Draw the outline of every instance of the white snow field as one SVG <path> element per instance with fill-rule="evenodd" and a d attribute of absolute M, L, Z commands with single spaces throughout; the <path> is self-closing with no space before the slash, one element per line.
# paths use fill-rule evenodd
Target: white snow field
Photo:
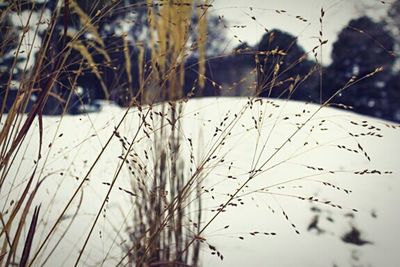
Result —
<path fill-rule="evenodd" d="M 341 266 L 378 266 L 394 267 L 400 265 L 400 208 L 400 165 L 398 154 L 400 150 L 400 128 L 387 122 L 355 114 L 351 112 L 292 101 L 238 98 L 207 98 L 191 100 L 184 104 L 180 122 L 181 150 L 185 172 L 189 177 L 203 159 L 210 158 L 204 169 L 203 219 L 203 226 L 211 219 L 219 205 L 229 199 L 228 194 L 232 194 L 246 182 L 230 205 L 210 225 L 200 236 L 207 241 L 201 249 L 201 266 Z M 31 256 L 46 235 L 114 131 L 126 110 L 105 102 L 101 112 L 74 116 L 44 117 L 44 136 L 42 156 L 37 172 L 43 180 L 34 204 L 41 204 L 40 219 Z M 93 222 L 121 161 L 118 157 L 124 152 L 120 141 L 115 136 L 98 161 L 56 229 L 56 233 L 40 253 L 33 266 L 73 266 Z M 78 266 L 115 266 L 124 254 L 121 243 L 129 244 L 127 228 L 132 225 L 132 202 L 135 197 L 130 194 L 132 177 L 127 166 L 123 166 L 81 259 Z M 37 124 L 30 131 L 20 151 L 26 153 L 18 157 L 8 175 L 7 183 L 1 193 L 0 203 L 4 215 L 10 204 L 20 194 L 24 184 L 32 173 L 39 146 L 39 132 Z M 160 131 L 159 116 L 160 107 L 153 107 L 150 126 L 145 126 L 146 132 L 140 130 L 133 146 L 136 159 L 151 173 L 155 155 L 152 149 L 153 130 Z M 139 114 L 146 114 L 148 108 L 143 108 L 142 113 L 133 107 L 117 131 L 130 142 L 135 135 L 141 121 Z M 351 244 L 341 239 L 353 228 L 359 230 Z M 215 246 L 223 256 L 223 260 L 212 254 L 208 244 Z M 188 138 L 192 139 L 194 163 L 190 162 L 190 146 Z M 249 173 L 257 169 L 257 175 L 248 182 Z M 60 246 L 52 250 L 60 239 Z M 70 223 L 77 210 L 76 219 Z"/>

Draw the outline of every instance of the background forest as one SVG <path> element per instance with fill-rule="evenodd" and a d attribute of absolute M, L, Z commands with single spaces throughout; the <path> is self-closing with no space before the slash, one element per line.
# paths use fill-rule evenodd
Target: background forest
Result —
<path fill-rule="evenodd" d="M 383 21 L 364 16 L 351 20 L 339 34 L 338 38 L 334 44 L 329 65 L 319 66 L 318 48 L 312 51 L 305 51 L 298 43 L 296 37 L 279 29 L 269 29 L 255 46 L 251 46 L 237 38 L 240 44 L 232 49 L 227 48 L 227 30 L 238 25 L 230 25 L 222 17 L 212 13 L 208 17 L 208 30 L 206 48 L 207 63 L 205 72 L 206 80 L 204 88 L 198 88 L 196 81 L 198 74 L 198 54 L 196 46 L 197 31 L 192 28 L 189 42 L 193 51 L 187 59 L 185 65 L 186 72 L 182 96 L 242 96 L 257 95 L 265 97 L 284 98 L 321 103 L 349 81 L 353 77 L 361 77 L 379 67 L 384 67 L 379 73 L 352 86 L 353 89 L 339 95 L 332 101 L 353 107 L 355 112 L 399 122 L 400 118 L 399 55 L 398 35 L 400 24 L 400 1 L 394 1 L 388 9 L 388 14 Z M 85 65 L 76 82 L 78 90 L 74 90 L 72 98 L 67 107 L 68 112 L 74 114 L 98 109 L 96 100 L 108 98 L 123 106 L 127 105 L 131 97 L 139 95 L 141 65 L 149 60 L 151 52 L 147 9 L 138 1 L 126 0 L 116 2 L 116 7 L 110 8 L 110 12 L 98 17 L 95 23 L 103 42 L 99 43 L 94 35 L 87 31 L 79 37 L 79 44 L 71 51 L 63 72 L 52 90 L 52 95 L 43 110 L 44 114 L 60 114 L 65 106 L 66 98 L 72 87 L 70 74 L 78 70 L 81 63 Z M 41 23 L 46 24 L 44 17 L 54 11 L 56 1 L 36 2 L 25 1 L 19 4 L 2 3 L 0 7 L 4 17 L 1 21 L 0 78 L 2 109 L 8 110 L 16 97 L 22 76 L 30 69 L 23 64 L 27 56 L 23 51 L 15 55 L 19 35 L 33 29 L 34 25 L 21 26 L 16 17 L 20 14 L 27 17 L 32 8 L 36 11 L 33 16 L 43 16 Z M 51 52 L 53 56 L 62 51 L 62 44 L 66 42 L 64 34 L 67 29 L 70 34 L 80 30 L 86 24 L 72 8 L 63 12 L 59 18 L 51 42 Z M 275 54 L 266 60 L 261 56 L 259 61 L 264 61 L 265 76 L 261 78 L 252 72 L 260 87 L 256 91 L 251 85 L 252 79 L 246 78 L 246 83 L 241 80 L 255 68 L 254 52 L 274 49 L 285 51 L 285 56 Z M 91 1 L 78 1 L 76 8 L 94 18 L 104 3 L 100 1 L 96 6 L 90 5 Z M 280 68 L 273 79 L 273 68 L 278 61 Z M 193 28 L 199 19 L 198 14 L 193 13 Z M 294 92 L 285 91 L 289 86 L 300 87 Z M 48 71 L 50 73 L 53 63 L 49 54 Z M 12 64 L 17 55 L 19 64 Z M 13 90 L 5 93 L 9 84 Z M 30 55 L 30 61 L 34 61 L 35 55 Z M 30 105 L 36 101 L 33 94 Z M 273 89 L 268 89 L 274 79 Z M 82 56 L 86 62 L 80 63 Z M 130 64 L 125 64 L 128 56 Z M 140 101 L 145 102 L 145 96 Z M 39 30 L 44 31 L 45 26 Z"/>

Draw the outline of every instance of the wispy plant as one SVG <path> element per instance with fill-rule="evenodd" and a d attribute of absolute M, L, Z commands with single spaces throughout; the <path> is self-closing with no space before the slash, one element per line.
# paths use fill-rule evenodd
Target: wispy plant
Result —
<path fill-rule="evenodd" d="M 207 58 L 207 22 L 213 9 L 211 1 L 136 1 L 126 6 L 120 1 L 70 1 L 32 2 L 27 15 L 18 14 L 24 1 L 12 1 L 0 15 L 0 25 L 9 25 L 10 15 L 24 17 L 26 22 L 17 41 L 9 40 L 15 30 L 10 28 L 1 34 L 0 57 L 10 53 L 9 43 L 14 42 L 15 54 L 7 81 L 2 87 L 0 146 L 0 190 L 1 194 L 0 231 L 0 266 L 45 266 L 55 254 L 70 242 L 67 237 L 72 225 L 82 217 L 85 189 L 92 181 L 95 169 L 99 167 L 115 145 L 121 148 L 120 155 L 112 160 L 117 166 L 113 175 L 101 183 L 107 189 L 99 197 L 84 230 L 81 243 L 73 248 L 75 266 L 87 263 L 96 232 L 100 228 L 109 232 L 99 231 L 99 236 L 116 234 L 102 258 L 92 261 L 99 265 L 158 266 L 200 266 L 202 248 L 224 261 L 223 249 L 216 246 L 207 232 L 219 218 L 261 195 L 273 198 L 282 217 L 297 235 L 302 231 L 278 199 L 287 198 L 340 210 L 357 211 L 356 207 L 347 207 L 333 200 L 287 189 L 301 189 L 297 182 L 313 183 L 349 195 L 352 190 L 319 177 L 338 175 L 391 175 L 391 170 L 366 169 L 362 170 L 339 170 L 309 162 L 300 163 L 295 160 L 308 153 L 325 147 L 369 161 L 371 157 L 363 143 L 362 138 L 383 138 L 382 127 L 398 128 L 394 125 L 345 118 L 338 123 L 329 117 L 317 116 L 328 107 L 352 108 L 341 104 L 332 104 L 332 99 L 352 86 L 381 72 L 379 67 L 360 77 L 353 77 L 318 106 L 307 105 L 295 114 L 286 109 L 288 101 L 318 70 L 322 80 L 322 67 L 316 63 L 305 73 L 287 77 L 287 73 L 307 59 L 308 54 L 317 54 L 328 41 L 323 40 L 322 27 L 324 13 L 321 9 L 319 45 L 284 65 L 295 40 L 286 47 L 237 48 L 234 52 Z M 79 176 L 67 171 L 48 171 L 52 161 L 60 159 L 54 150 L 64 133 L 60 132 L 72 101 L 84 104 L 83 96 L 78 93 L 78 80 L 94 75 L 105 99 L 113 98 L 113 86 L 120 86 L 125 93 L 125 108 L 113 127 L 108 124 L 104 126 L 108 134 L 103 140 L 97 130 L 74 148 L 79 152 L 81 144 L 97 137 L 101 147 L 90 163 L 85 161 Z M 207 84 L 223 93 L 244 85 L 248 97 L 220 117 L 200 118 L 198 110 L 187 112 L 187 103 L 192 96 L 203 92 Z M 138 42 L 133 46 L 127 31 L 105 37 L 99 26 L 105 19 L 124 13 L 124 8 L 146 10 L 148 43 Z M 207 68 L 208 62 L 241 55 L 251 58 L 248 71 L 227 87 L 217 82 Z M 19 77 L 19 87 L 11 106 L 7 107 L 7 98 L 13 89 L 14 73 L 20 62 L 25 43 L 41 36 L 41 43 L 31 68 L 26 61 Z M 260 179 L 287 163 L 305 170 L 308 174 L 260 183 Z M 105 214 L 114 192 L 118 192 L 129 198 L 129 203 L 118 203 L 122 213 L 118 227 Z M 62 108 L 52 137 L 45 125 L 44 109 L 55 99 Z M 74 188 L 64 191 L 61 181 L 56 192 L 45 196 L 42 189 L 56 174 L 64 179 L 74 178 Z M 252 140 L 244 140 L 250 146 L 245 156 L 249 158 L 250 166 L 243 166 L 232 155 L 245 133 L 251 133 Z M 186 133 L 188 117 L 205 125 L 203 134 L 207 144 Z M 240 242 L 257 236 L 274 237 L 278 232 L 262 229 L 231 234 Z M 193 53 L 197 56 L 195 67 L 196 76 L 191 89 L 185 88 L 185 76 L 190 68 L 186 63 Z M 342 132 L 346 137 L 320 142 L 329 131 Z M 66 197 L 66 201 L 54 215 L 53 206 L 59 193 Z M 30 172 L 18 178 L 26 170 L 21 167 L 25 156 L 34 161 Z M 114 55 L 122 55 L 123 63 L 115 66 Z M 31 57 L 35 54 L 32 44 L 24 53 Z M 242 25 L 223 25 L 228 30 L 246 27 Z M 228 224 L 218 230 L 224 233 L 234 227 Z M 45 16 L 49 4 L 55 4 L 49 17 Z M 251 13 L 250 19 L 269 32 Z M 279 102 L 259 95 L 285 98 Z M 276 36 L 271 32 L 266 43 L 271 44 Z M 110 223 L 112 228 L 100 227 L 102 220 Z M 69 28 L 71 21 L 79 23 L 78 29 Z M 287 15 L 286 10 L 270 10 L 281 15 Z M 105 74 L 110 71 L 115 79 L 108 81 Z M 87 115 L 87 122 L 95 128 L 91 115 Z M 39 14 L 39 21 L 30 21 L 33 14 Z M 31 141 L 32 135 L 38 139 L 35 149 Z M 284 134 L 276 133 L 279 126 L 286 130 Z M 307 21 L 302 16 L 293 16 L 300 22 Z M 277 147 L 272 140 L 282 136 Z M 122 205 L 129 205 L 130 213 L 126 213 Z M 111 249 L 118 245 L 118 255 Z M 122 179 L 128 182 L 128 186 L 122 186 Z M 191 31 L 197 31 L 195 41 Z M 78 164 L 75 157 L 70 165 Z M 137 52 L 136 63 L 131 60 Z M 294 143 L 303 137 L 305 142 Z M 234 39 L 244 43 L 235 34 Z M 41 206 L 36 202 L 46 200 Z M 211 201 L 215 206 L 205 206 Z M 130 131 L 124 131 L 127 124 Z"/>

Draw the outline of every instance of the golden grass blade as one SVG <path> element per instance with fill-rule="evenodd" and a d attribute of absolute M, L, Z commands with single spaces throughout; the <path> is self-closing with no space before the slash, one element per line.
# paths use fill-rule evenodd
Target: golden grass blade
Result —
<path fill-rule="evenodd" d="M 92 56 L 87 48 L 83 43 L 78 40 L 76 40 L 71 43 L 72 48 L 75 49 L 80 52 L 80 54 L 84 57 L 92 71 L 96 76 L 99 81 L 104 94 L 106 99 L 109 99 L 109 93 L 107 88 L 98 69 L 97 65 L 94 60 Z"/>
<path fill-rule="evenodd" d="M 130 90 L 132 91 L 132 82 L 131 67 L 131 63 L 129 47 L 128 39 L 126 34 L 125 33 L 122 37 L 123 39 L 123 43 L 124 49 L 123 47 L 124 52 L 125 64 L 125 68 L 128 79 L 128 82 Z"/>
<path fill-rule="evenodd" d="M 94 36 L 94 40 L 102 47 L 105 47 L 104 42 L 99 33 L 98 32 L 97 28 L 92 22 L 92 21 L 88 15 L 83 11 L 75 0 L 71 0 L 70 2 L 69 0 L 69 6 L 73 12 L 74 12 L 79 16 L 81 24 L 82 24 L 84 28 L 86 28 L 88 32 L 92 34 Z"/>
<path fill-rule="evenodd" d="M 199 70 L 198 79 L 200 88 L 204 88 L 205 84 L 205 62 L 206 54 L 207 32 L 207 6 L 203 11 L 203 8 L 199 7 L 196 9 L 198 10 L 199 22 L 199 37 L 197 43 L 198 43 L 199 61 Z M 206 0 L 206 5 L 208 4 L 208 0 Z"/>
<path fill-rule="evenodd" d="M 5 226 L 2 230 L 1 229 L 0 236 L 1 236 L 7 231 L 8 231 L 12 224 L 18 212 L 22 206 L 23 203 L 29 191 L 31 185 L 33 181 L 34 176 L 36 172 L 36 168 L 37 168 L 36 166 L 29 180 L 27 185 L 25 187 L 24 191 L 21 195 L 9 218 Z"/>

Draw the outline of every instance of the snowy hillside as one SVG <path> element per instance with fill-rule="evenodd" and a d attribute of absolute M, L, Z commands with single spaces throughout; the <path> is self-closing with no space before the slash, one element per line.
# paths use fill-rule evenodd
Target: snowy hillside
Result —
<path fill-rule="evenodd" d="M 207 98 L 184 102 L 180 124 L 181 148 L 185 173 L 190 177 L 200 162 L 206 160 L 202 192 L 203 226 L 209 221 L 223 203 L 239 188 L 241 188 L 225 212 L 221 212 L 198 239 L 205 239 L 201 252 L 201 260 L 204 266 L 398 266 L 400 262 L 398 250 L 400 243 L 399 217 L 400 185 L 398 153 L 400 149 L 400 128 L 385 122 L 345 111 L 297 102 L 261 99 L 251 100 L 244 98 Z M 44 238 L 114 131 L 127 110 L 105 103 L 101 112 L 77 116 L 45 117 L 43 122 L 45 131 L 41 161 L 38 170 L 44 180 L 34 203 L 41 204 L 41 214 L 33 251 Z M 158 106 L 149 111 L 147 107 L 140 111 L 134 108 L 130 110 L 117 131 L 120 138 L 113 137 L 64 216 L 53 238 L 44 249 L 33 266 L 69 266 L 73 265 L 121 162 L 120 156 L 124 154 L 123 143 L 134 139 L 133 152 L 140 167 L 139 175 L 151 171 L 156 158 L 152 147 L 153 133 L 162 129 L 158 118 L 171 107 L 167 104 L 164 110 Z M 132 202 L 136 196 L 131 193 L 132 177 L 128 168 L 124 165 L 94 229 L 79 266 L 115 266 L 125 253 L 121 248 L 130 241 L 127 232 L 131 225 Z M 27 149 L 25 154 L 9 173 L 15 180 L 1 194 L 0 202 L 3 213 L 10 207 L 10 202 L 20 194 L 21 186 L 32 173 L 39 142 L 38 129 L 33 127 L 21 150 Z M 144 117 L 148 117 L 151 123 L 136 133 Z M 223 255 L 223 261 L 216 255 L 210 245 Z M 60 237 L 62 242 L 53 250 Z M 255 172 L 254 178 L 248 179 Z"/>

